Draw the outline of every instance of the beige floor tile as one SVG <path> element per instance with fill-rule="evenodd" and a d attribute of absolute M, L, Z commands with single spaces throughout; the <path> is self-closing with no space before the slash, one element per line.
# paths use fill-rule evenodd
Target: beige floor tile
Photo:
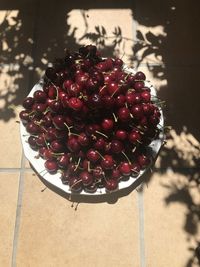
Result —
<path fill-rule="evenodd" d="M 17 201 L 18 192 L 19 174 L 15 173 L 0 173 L 0 200 L 1 198 L 0 207 L 0 231 L 1 235 L 0 250 L 0 266 L 11 266 L 12 254 L 12 249 L 14 233 L 16 213 Z"/>
<path fill-rule="evenodd" d="M 0 82 L 0 124 L 1 134 L 0 145 L 1 149 L 0 156 L 1 156 L 0 163 L 0 168 L 15 168 L 20 167 L 21 157 L 21 145 L 19 135 L 19 125 L 14 122 L 19 119 L 18 115 L 23 98 L 27 95 L 29 80 L 29 76 L 32 71 L 33 57 L 32 59 L 33 34 L 33 30 L 35 11 L 33 2 L 29 1 L 29 5 L 22 2 L 16 5 L 12 5 L 10 0 L 4 3 L 4 0 L 1 4 L 6 7 L 0 9 L 0 24 L 3 35 L 1 39 L 1 45 L 2 49 L 0 59 L 1 63 Z"/>
<path fill-rule="evenodd" d="M 17 118 L 13 118 L 6 122 L 0 119 L 0 126 L 1 132 L 0 145 L 1 149 L 0 154 L 0 168 L 19 168 L 21 164 L 22 147 L 21 144 L 20 137 L 19 124 L 15 121 L 19 119 Z M 16 108 L 15 111 L 17 117 L 21 108 L 20 108 Z"/>
<path fill-rule="evenodd" d="M 76 28 L 75 37 L 76 41 L 81 45 L 92 43 L 99 46 L 102 50 L 102 55 L 107 56 L 111 56 L 114 54 L 121 56 L 123 56 L 123 60 L 128 63 L 133 51 L 132 52 L 133 40 L 133 32 L 136 30 L 133 24 L 133 14 L 131 9 L 111 9 L 90 9 L 86 11 L 81 11 L 77 9 L 72 10 L 69 14 L 68 21 L 67 21 L 70 25 L 69 33 L 72 33 Z M 118 42 L 119 41 L 118 45 L 114 46 L 114 42 Z"/>
<path fill-rule="evenodd" d="M 147 265 L 149 267 L 153 267 L 157 266 L 162 267 L 169 266 L 184 267 L 194 257 L 194 252 L 189 250 L 189 248 L 195 249 L 197 245 L 196 241 L 200 235 L 200 225 L 198 217 L 200 206 L 199 192 L 197 188 L 190 189 L 188 185 L 192 185 L 188 181 L 190 177 L 179 173 L 168 172 L 168 173 L 162 175 L 158 174 L 153 175 L 147 189 L 145 189 L 144 196 L 144 215 L 146 259 Z M 190 266 L 199 266 L 194 264 Z"/>
<path fill-rule="evenodd" d="M 19 242 L 17 258 L 17 266 L 23 267 L 24 266 L 68 266 L 77 267 L 92 266 L 102 267 L 106 266 L 131 267 L 135 267 L 140 266 L 139 261 L 139 239 L 137 203 L 136 193 L 132 192 L 129 196 L 120 199 L 114 204 L 101 203 L 93 204 L 80 203 L 76 212 L 71 206 L 72 203 L 47 188 L 44 192 L 40 192 L 44 187 L 43 183 L 35 176 L 31 174 L 26 174 L 25 179 L 19 238 Z"/>
<path fill-rule="evenodd" d="M 198 51 L 200 43 L 199 39 L 196 36 L 196 25 L 198 25 L 200 20 L 198 14 L 198 10 L 195 5 L 191 5 L 186 1 L 174 1 L 173 3 L 168 1 L 162 2 L 154 0 L 153 1 L 144 3 L 145 2 L 137 1 L 137 8 L 135 18 L 138 23 L 138 30 L 140 31 L 139 40 L 144 40 L 139 47 L 138 45 L 139 51 L 138 56 L 140 59 L 143 54 L 142 62 L 155 63 L 159 63 L 159 61 L 165 62 L 167 64 L 179 66 L 192 65 L 199 64 L 200 57 Z M 192 41 L 195 37 L 196 41 L 192 43 Z M 142 33 L 143 38 L 141 36 Z"/>

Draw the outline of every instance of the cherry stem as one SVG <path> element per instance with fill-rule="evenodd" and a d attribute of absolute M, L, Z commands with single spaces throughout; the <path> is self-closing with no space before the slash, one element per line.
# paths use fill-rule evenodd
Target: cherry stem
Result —
<path fill-rule="evenodd" d="M 75 172 L 77 170 L 80 164 L 81 158 L 79 157 L 78 161 L 74 170 Z"/>
<path fill-rule="evenodd" d="M 118 120 L 115 114 L 116 113 L 112 113 L 113 117 L 114 117 L 114 121 L 117 122 Z"/>
<path fill-rule="evenodd" d="M 131 162 L 127 155 L 126 155 L 124 151 L 120 152 L 124 155 L 127 160 L 130 165 L 131 163 Z"/>
<path fill-rule="evenodd" d="M 91 172 L 90 161 L 88 161 L 88 172 L 90 173 Z"/>
<path fill-rule="evenodd" d="M 99 154 L 100 157 L 104 160 L 105 159 L 101 154 L 101 153 L 96 150 L 96 153 Z"/>
<path fill-rule="evenodd" d="M 111 97 L 115 96 L 113 95 L 119 90 L 117 89 L 116 89 L 111 96 Z"/>
<path fill-rule="evenodd" d="M 106 86 L 105 84 L 100 90 L 99 92 L 101 92 Z"/>
<path fill-rule="evenodd" d="M 49 147 L 49 145 L 46 139 L 44 137 L 45 144 L 48 149 Z"/>
<path fill-rule="evenodd" d="M 132 150 L 133 154 L 134 153 L 136 149 L 136 145 Z"/>
<path fill-rule="evenodd" d="M 72 134 L 70 130 L 70 129 L 74 127 L 70 126 L 70 127 L 66 124 L 68 123 L 64 123 L 64 124 L 67 128 L 68 132 L 68 136 L 70 136 Z"/>
<path fill-rule="evenodd" d="M 70 187 L 72 188 L 76 185 L 82 181 L 81 179 L 77 181 Z"/>
<path fill-rule="evenodd" d="M 101 132 L 97 130 L 95 132 L 103 136 L 108 139 L 108 136 Z"/>
<path fill-rule="evenodd" d="M 44 116 L 45 115 L 50 111 L 50 108 L 48 106 L 47 108 L 44 112 Z"/>

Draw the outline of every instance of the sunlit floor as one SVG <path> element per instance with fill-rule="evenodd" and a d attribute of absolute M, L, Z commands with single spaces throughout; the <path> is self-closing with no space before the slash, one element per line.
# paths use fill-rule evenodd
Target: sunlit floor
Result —
<path fill-rule="evenodd" d="M 28 266 L 107 267 L 195 267 L 199 265 L 195 251 L 200 241 L 200 147 L 199 106 L 200 60 L 200 39 L 197 33 L 200 22 L 198 3 L 190 5 L 188 1 L 121 1 L 102 1 L 97 3 L 90 1 L 79 1 L 75 3 L 64 1 L 13 1 L 1 0 L 0 5 L 0 123 L 0 200 L 0 266 Z M 157 89 L 159 97 L 166 102 L 165 114 L 166 118 L 166 125 L 172 128 L 167 134 L 168 141 L 161 153 L 152 174 L 145 176 L 145 183 L 125 197 L 120 198 L 114 203 L 80 203 L 77 208 L 68 200 L 50 189 L 36 176 L 23 155 L 19 135 L 18 116 L 22 101 L 48 65 L 56 56 L 62 56 L 64 48 L 75 50 L 82 44 L 95 43 L 105 56 L 119 55 L 127 64 L 144 71 L 147 77 Z"/>

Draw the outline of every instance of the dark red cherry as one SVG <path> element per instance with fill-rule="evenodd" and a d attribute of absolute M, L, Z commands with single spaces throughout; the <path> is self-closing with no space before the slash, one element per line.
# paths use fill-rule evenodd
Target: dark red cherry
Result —
<path fill-rule="evenodd" d="M 34 98 L 30 97 L 26 97 L 23 102 L 23 104 L 22 104 L 24 108 L 30 110 L 32 107 L 35 101 L 34 102 Z"/>
<path fill-rule="evenodd" d="M 56 161 L 57 160 L 47 160 L 44 165 L 45 165 L 45 168 L 49 171 L 47 172 L 54 173 L 58 170 L 58 165 Z"/>
<path fill-rule="evenodd" d="M 89 149 L 91 150 L 88 150 L 87 154 L 86 154 L 89 161 L 94 162 L 94 163 L 98 161 L 100 157 L 99 153 L 95 150 L 93 149 Z"/>
<path fill-rule="evenodd" d="M 84 171 L 80 173 L 79 177 L 82 181 L 83 185 L 86 186 L 91 185 L 93 182 L 93 178 L 91 174 L 91 173 L 88 172 L 88 171 Z"/>
<path fill-rule="evenodd" d="M 113 168 L 115 163 L 112 156 L 110 155 L 105 155 L 101 161 L 101 167 L 105 170 L 111 169 Z"/>
<path fill-rule="evenodd" d="M 123 176 L 129 176 L 131 173 L 131 164 L 127 162 L 122 162 L 119 167 L 119 170 Z"/>
<path fill-rule="evenodd" d="M 118 181 L 115 179 L 108 179 L 110 180 L 106 180 L 105 185 L 106 190 L 110 192 L 110 191 L 114 191 L 118 189 Z"/>

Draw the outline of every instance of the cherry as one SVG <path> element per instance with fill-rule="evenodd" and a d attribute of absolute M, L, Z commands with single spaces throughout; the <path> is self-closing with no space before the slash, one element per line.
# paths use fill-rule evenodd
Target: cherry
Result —
<path fill-rule="evenodd" d="M 54 160 L 46 160 L 45 164 L 44 164 L 46 169 L 49 171 L 47 172 L 54 173 L 58 170 L 58 165 L 56 161 Z"/>
<path fill-rule="evenodd" d="M 86 192 L 91 193 L 95 193 L 97 191 L 97 187 L 96 184 L 90 184 L 92 185 L 85 186 L 84 189 Z"/>
<path fill-rule="evenodd" d="M 33 96 L 35 101 L 39 103 L 45 103 L 47 98 L 47 95 L 44 91 L 38 90 L 34 92 Z"/>
<path fill-rule="evenodd" d="M 120 173 L 119 169 L 113 169 L 112 172 L 111 176 L 113 180 L 114 179 L 119 180 L 121 177 L 121 171 Z"/>
<path fill-rule="evenodd" d="M 141 102 L 141 98 L 140 94 L 132 91 L 128 91 L 126 94 L 126 102 L 131 106 L 135 104 L 137 104 Z"/>
<path fill-rule="evenodd" d="M 114 62 L 114 65 L 117 66 L 122 67 L 123 66 L 123 62 L 122 59 L 118 58 L 116 58 Z"/>
<path fill-rule="evenodd" d="M 132 163 L 132 167 L 131 172 L 132 170 L 132 176 L 137 176 L 140 172 L 141 168 L 139 164 L 137 162 L 133 162 L 135 163 Z"/>
<path fill-rule="evenodd" d="M 82 189 L 82 180 L 76 176 L 73 176 L 69 178 L 69 185 L 72 192 L 80 192 Z"/>
<path fill-rule="evenodd" d="M 151 97 L 150 92 L 145 90 L 145 92 L 144 90 L 141 94 L 142 101 L 146 103 L 150 102 Z"/>
<path fill-rule="evenodd" d="M 64 150 L 64 146 L 62 142 L 58 140 L 53 140 L 51 143 L 50 148 L 51 146 L 52 151 L 56 153 L 61 152 Z"/>
<path fill-rule="evenodd" d="M 134 89 L 137 91 L 141 91 L 141 90 L 144 86 L 144 82 L 142 81 L 138 81 L 134 83 Z"/>
<path fill-rule="evenodd" d="M 51 128 L 47 129 L 47 130 L 45 134 L 45 138 L 46 140 L 51 142 L 52 141 L 57 139 L 57 135 L 55 134 L 57 134 L 57 130 L 54 128 Z"/>
<path fill-rule="evenodd" d="M 87 135 L 83 132 L 79 134 L 78 137 L 78 143 L 82 146 L 88 146 L 89 144 L 89 139 Z"/>
<path fill-rule="evenodd" d="M 49 108 L 50 108 L 52 112 L 57 113 L 61 112 L 63 108 L 61 101 L 53 101 L 49 103 Z"/>
<path fill-rule="evenodd" d="M 141 141 L 141 136 L 139 132 L 135 130 L 132 130 L 130 134 L 129 132 L 129 136 L 128 136 L 130 143 L 134 144 L 138 144 L 136 143 Z"/>
<path fill-rule="evenodd" d="M 127 82 L 130 87 L 134 86 L 136 78 L 134 75 L 128 75 L 127 80 Z"/>
<path fill-rule="evenodd" d="M 90 149 L 90 151 L 89 149 L 86 155 L 89 161 L 94 162 L 94 163 L 98 161 L 100 157 L 99 153 L 95 150 L 94 149 Z"/>
<path fill-rule="evenodd" d="M 91 174 L 87 171 L 84 171 L 80 173 L 79 178 L 81 179 L 84 186 L 88 186 L 92 184 L 93 182 L 93 178 Z"/>
<path fill-rule="evenodd" d="M 21 120 L 24 125 L 27 124 L 28 121 L 30 121 L 29 114 L 27 111 L 23 110 L 19 113 L 19 116 Z"/>
<path fill-rule="evenodd" d="M 40 147 L 39 150 L 39 154 L 43 159 L 44 157 L 44 153 L 46 149 L 46 147 Z"/>
<path fill-rule="evenodd" d="M 64 81 L 63 84 L 63 88 L 66 92 L 69 88 L 70 90 L 70 88 L 73 83 L 73 81 L 69 79 L 68 79 Z"/>
<path fill-rule="evenodd" d="M 114 98 L 108 95 L 104 95 L 102 98 L 102 103 L 103 103 L 105 108 L 108 109 L 112 109 L 114 106 L 115 102 Z"/>
<path fill-rule="evenodd" d="M 66 169 L 68 166 L 70 162 L 70 158 L 69 154 L 65 154 L 61 155 L 58 159 L 58 166 L 64 169 Z"/>
<path fill-rule="evenodd" d="M 96 142 L 94 144 L 94 148 L 100 151 L 104 151 L 105 150 L 106 142 L 104 138 L 98 138 Z"/>
<path fill-rule="evenodd" d="M 143 116 L 143 110 L 141 105 L 134 105 L 131 109 L 131 114 L 132 114 L 134 118 L 139 119 Z"/>
<path fill-rule="evenodd" d="M 113 82 L 112 82 L 107 85 L 107 89 L 110 95 L 112 96 L 117 94 L 118 92 L 119 94 L 119 85 L 117 83 Z"/>
<path fill-rule="evenodd" d="M 123 107 L 125 103 L 126 99 L 126 97 L 122 94 L 118 95 L 115 99 L 115 105 L 118 107 Z"/>
<path fill-rule="evenodd" d="M 114 125 L 114 123 L 112 119 L 105 118 L 105 120 L 104 118 L 101 124 L 102 129 L 106 131 L 111 131 L 113 129 Z"/>
<path fill-rule="evenodd" d="M 49 160 L 53 160 L 54 159 L 54 155 L 52 150 L 48 148 L 47 147 L 44 151 L 43 156 L 44 159 Z"/>
<path fill-rule="evenodd" d="M 56 74 L 56 70 L 54 68 L 50 67 L 48 67 L 45 72 L 46 77 L 50 80 L 53 81 L 56 79 L 57 75 Z"/>
<path fill-rule="evenodd" d="M 140 154 L 139 156 L 138 154 L 137 160 L 141 168 L 145 168 L 150 164 L 150 160 L 146 155 L 142 154 Z"/>
<path fill-rule="evenodd" d="M 135 74 L 136 81 L 137 80 L 145 80 L 146 78 L 145 74 L 143 72 L 139 71 Z"/>
<path fill-rule="evenodd" d="M 38 148 L 38 146 L 36 142 L 37 138 L 38 137 L 33 136 L 29 136 L 28 141 L 28 142 L 31 147 L 31 148 L 36 149 Z"/>
<path fill-rule="evenodd" d="M 97 179 L 98 179 L 98 180 L 103 178 L 104 176 L 104 172 L 101 166 L 100 165 L 96 165 L 93 169 L 92 172 L 93 176 Z"/>
<path fill-rule="evenodd" d="M 44 113 L 47 107 L 47 105 L 45 104 L 39 103 L 35 103 L 33 106 L 33 111 L 35 111 L 37 113 Z"/>
<path fill-rule="evenodd" d="M 66 128 L 65 123 L 65 117 L 61 115 L 58 115 L 53 118 L 53 122 L 54 126 L 58 129 L 65 129 Z"/>
<path fill-rule="evenodd" d="M 79 145 L 77 137 L 71 136 L 70 135 L 67 141 L 67 148 L 72 152 L 76 152 L 80 151 L 80 145 Z"/>
<path fill-rule="evenodd" d="M 119 167 L 119 172 L 120 170 L 121 174 L 125 176 L 129 176 L 131 174 L 131 170 L 132 168 L 131 169 L 131 164 L 127 162 L 122 162 Z"/>
<path fill-rule="evenodd" d="M 33 122 L 28 122 L 26 126 L 26 131 L 29 133 L 35 135 L 33 134 L 38 134 L 40 131 L 40 129 L 38 125 L 37 125 Z"/>
<path fill-rule="evenodd" d="M 116 139 L 123 141 L 127 139 L 127 132 L 124 130 L 120 129 L 116 131 L 115 135 Z"/>
<path fill-rule="evenodd" d="M 125 107 L 121 108 L 118 110 L 118 117 L 120 121 L 124 122 L 128 122 L 131 118 L 129 109 Z"/>
<path fill-rule="evenodd" d="M 122 142 L 118 140 L 112 140 L 111 143 L 111 152 L 113 153 L 117 153 L 117 154 L 122 152 L 122 151 L 124 147 Z"/>
<path fill-rule="evenodd" d="M 110 180 L 106 180 L 105 185 L 106 190 L 109 191 L 113 191 L 117 190 L 118 186 L 118 183 L 116 179 L 108 179 Z"/>
<path fill-rule="evenodd" d="M 73 97 L 69 99 L 68 106 L 72 109 L 78 111 L 80 111 L 81 110 L 83 106 L 83 102 L 78 98 L 77 97 Z"/>
<path fill-rule="evenodd" d="M 23 104 L 22 104 L 24 108 L 30 110 L 32 107 L 35 101 L 34 100 L 32 97 L 26 97 L 23 102 Z"/>
<path fill-rule="evenodd" d="M 105 170 L 112 169 L 114 166 L 114 161 L 112 156 L 110 155 L 105 155 L 101 161 L 101 167 Z"/>
<path fill-rule="evenodd" d="M 39 146 L 45 146 L 46 144 L 46 142 L 45 137 L 43 133 L 41 133 L 41 135 L 40 133 L 36 139 L 36 144 Z"/>
<path fill-rule="evenodd" d="M 80 86 L 80 88 L 85 88 L 87 84 L 87 82 L 89 78 L 89 74 L 87 73 L 81 73 L 77 75 L 76 74 L 75 80 L 76 84 Z"/>
<path fill-rule="evenodd" d="M 71 84 L 69 88 L 67 90 L 69 96 L 72 97 L 77 97 L 81 91 L 81 87 L 77 84 L 73 83 L 74 84 Z"/>

